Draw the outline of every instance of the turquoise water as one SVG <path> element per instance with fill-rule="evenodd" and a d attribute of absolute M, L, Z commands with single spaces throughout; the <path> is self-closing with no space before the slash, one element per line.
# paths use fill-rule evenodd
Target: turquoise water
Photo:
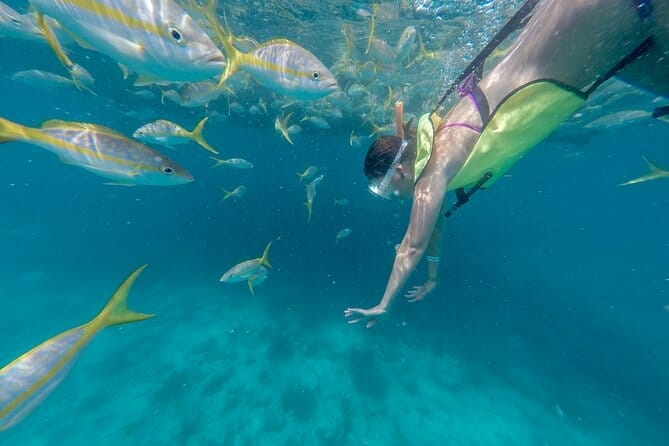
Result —
<path fill-rule="evenodd" d="M 446 223 L 439 289 L 423 303 L 398 302 L 389 318 L 370 330 L 345 324 L 344 307 L 374 305 L 383 293 L 396 245 L 404 234 L 410 204 L 377 200 L 368 193 L 361 165 L 367 146 L 350 147 L 349 133 L 369 134 L 359 108 L 349 109 L 326 130 L 306 127 L 290 146 L 274 130 L 275 111 L 259 117 L 228 115 L 228 101 L 220 99 L 207 109 L 187 109 L 153 98 L 136 97 L 109 58 L 78 49 L 74 54 L 95 76 L 97 96 L 75 90 L 43 89 L 9 80 L 17 70 L 37 68 L 65 74 L 51 53 L 43 44 L 4 39 L 0 41 L 2 117 L 30 125 L 54 118 L 101 123 L 128 134 L 152 118 L 133 119 L 122 112 L 145 110 L 191 127 L 205 114 L 218 111 L 204 135 L 226 158 L 241 157 L 254 163 L 253 170 L 212 169 L 208 153 L 193 145 L 159 149 L 189 169 L 197 181 L 173 188 L 107 186 L 102 178 L 61 162 L 44 150 L 22 143 L 4 144 L 0 200 L 0 364 L 6 364 L 48 338 L 91 319 L 133 268 L 149 263 L 130 294 L 130 307 L 158 315 L 142 323 L 104 329 L 84 351 L 62 384 L 23 422 L 0 434 L 1 445 L 243 445 L 247 444 L 418 445 L 669 445 L 669 312 L 663 307 L 669 304 L 669 183 L 665 179 L 620 189 L 619 183 L 645 173 L 642 155 L 668 167 L 669 124 L 647 120 L 598 132 L 576 129 L 577 139 L 550 137 L 514 167 L 509 176 L 475 198 Z M 330 67 L 337 61 L 340 23 L 333 24 L 324 42 L 314 41 L 311 25 L 333 22 L 335 10 L 353 26 L 360 54 L 369 20 L 354 12 L 360 5 L 265 5 L 267 27 L 254 32 L 264 10 L 242 21 L 253 3 L 229 4 L 236 28 L 257 38 L 288 37 L 307 46 Z M 444 27 L 460 17 L 473 45 L 455 49 L 469 55 L 508 16 L 509 8 L 492 8 L 489 2 L 467 2 L 460 12 L 445 3 L 440 11 L 413 13 L 384 6 L 379 34 L 392 42 L 405 25 Z M 245 284 L 219 284 L 218 277 L 236 262 L 258 256 L 272 240 L 270 277 L 250 295 Z M 295 174 L 313 163 L 324 173 L 310 223 L 306 222 L 305 190 Z M 431 76 L 400 70 L 391 75 L 397 92 L 419 75 L 436 82 L 463 67 L 457 58 Z M 273 95 L 253 83 L 235 99 L 247 107 Z M 407 110 L 419 114 L 429 88 L 408 95 L 416 86 L 405 86 Z M 222 190 L 243 184 L 248 188 L 244 198 L 220 202 Z M 480 14 L 492 19 L 481 33 L 470 32 Z M 351 236 L 337 242 L 334 236 L 344 227 L 352 228 Z M 410 284 L 423 282 L 425 265 L 421 265 Z M 430 44 L 444 43 L 445 35 L 434 34 Z M 333 204 L 344 196 L 352 202 L 347 207 Z M 385 102 L 385 89 L 371 95 Z M 9 2 L 22 11 L 25 3 Z"/>

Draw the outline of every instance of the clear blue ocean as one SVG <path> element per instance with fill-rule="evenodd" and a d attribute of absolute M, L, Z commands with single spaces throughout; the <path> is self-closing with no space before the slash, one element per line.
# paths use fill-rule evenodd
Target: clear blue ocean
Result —
<path fill-rule="evenodd" d="M 68 53 L 95 77 L 95 95 L 75 88 L 53 88 L 11 80 L 12 73 L 35 68 L 68 76 L 46 43 L 4 37 L 0 39 L 0 117 L 36 127 L 48 118 L 103 124 L 129 136 L 142 124 L 163 117 L 191 129 L 203 116 L 212 116 L 203 133 L 222 158 L 243 158 L 253 163 L 254 169 L 213 168 L 209 154 L 194 144 L 155 148 L 189 169 L 196 181 L 175 187 L 111 186 L 100 176 L 64 163 L 44 149 L 21 142 L 2 143 L 3 172 L 0 176 L 0 367 L 42 342 L 95 316 L 126 277 L 141 264 L 148 264 L 129 295 L 130 308 L 157 316 L 143 322 L 104 329 L 78 356 L 68 376 L 25 420 L 0 434 L 1 446 L 84 445 L 368 445 L 661 446 L 669 444 L 669 183 L 664 179 L 623 187 L 618 184 L 647 172 L 642 156 L 668 168 L 669 123 L 644 118 L 596 131 L 571 124 L 569 139 L 559 131 L 536 147 L 491 188 L 478 193 L 447 222 L 438 289 L 424 301 L 410 304 L 400 298 L 388 317 L 371 329 L 345 323 L 344 308 L 374 306 L 383 294 L 397 243 L 402 241 L 411 203 L 380 200 L 369 193 L 361 165 L 372 137 L 353 147 L 349 135 L 371 135 L 360 100 L 334 116 L 328 99 L 294 105 L 251 80 L 233 82 L 235 94 L 192 109 L 161 100 L 162 87 L 134 88 L 109 57 L 72 45 Z M 378 72 L 393 92 L 373 84 L 376 78 L 357 82 L 369 91 L 364 103 L 404 100 L 407 113 L 419 115 L 435 104 L 444 89 L 522 1 L 454 1 L 445 2 L 382 2 L 376 21 L 377 36 L 394 44 L 405 25 L 415 25 L 430 50 L 452 50 L 456 56 Z M 224 3 L 232 30 L 256 39 L 287 38 L 309 49 L 330 68 L 340 59 L 346 26 L 353 30 L 356 58 L 365 63 L 370 3 L 245 1 Z M 271 240 L 271 271 L 252 296 L 245 283 L 223 284 L 218 278 L 235 263 L 259 256 Z M 292 111 L 294 124 L 308 116 L 323 116 L 331 126 L 323 130 L 304 121 L 291 146 L 274 128 L 275 118 Z M 324 174 L 308 223 L 304 183 L 295 175 L 313 164 Z M 221 201 L 224 191 L 242 184 L 248 189 L 243 197 Z M 420 285 L 426 278 L 423 261 L 409 283 Z M 28 2 L 10 1 L 13 8 L 26 13 Z M 342 228 L 353 230 L 347 238 L 335 239 Z M 268 110 L 249 111 L 262 99 Z M 378 125 L 392 123 L 391 108 Z M 344 89 L 354 83 L 335 74 Z M 662 105 L 639 100 L 637 108 Z M 242 105 L 242 112 L 230 109 L 232 101 Z"/>

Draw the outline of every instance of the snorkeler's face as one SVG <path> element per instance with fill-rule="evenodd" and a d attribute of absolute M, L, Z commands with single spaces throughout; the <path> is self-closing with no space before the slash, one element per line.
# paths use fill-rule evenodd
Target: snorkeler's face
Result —
<path fill-rule="evenodd" d="M 401 163 L 395 163 L 389 170 L 384 177 L 370 181 L 369 190 L 376 196 L 389 200 L 393 198 L 411 198 L 413 194 L 413 189 L 414 185 L 411 177 Z"/>

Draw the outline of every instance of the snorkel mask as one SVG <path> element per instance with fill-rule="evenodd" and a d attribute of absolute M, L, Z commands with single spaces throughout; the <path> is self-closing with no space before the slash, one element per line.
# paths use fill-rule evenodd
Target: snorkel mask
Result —
<path fill-rule="evenodd" d="M 404 136 L 403 106 L 402 102 L 397 102 L 395 106 L 396 130 L 396 135 L 402 139 L 402 143 L 389 168 L 384 176 L 380 180 L 376 179 L 369 184 L 369 191 L 378 197 L 389 200 L 394 196 L 398 195 L 398 190 L 391 188 L 391 182 L 397 172 L 397 169 L 400 161 L 405 152 L 409 142 Z"/>

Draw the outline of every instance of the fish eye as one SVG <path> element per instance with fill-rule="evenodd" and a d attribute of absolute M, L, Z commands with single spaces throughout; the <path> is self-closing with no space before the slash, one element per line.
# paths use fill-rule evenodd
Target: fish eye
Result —
<path fill-rule="evenodd" d="M 174 169 L 168 166 L 164 166 L 163 168 L 162 166 L 162 172 L 168 175 L 170 175 L 174 173 Z"/>
<path fill-rule="evenodd" d="M 319 73 L 317 71 L 313 71 L 311 76 L 313 80 L 318 80 L 319 78 Z"/>
<path fill-rule="evenodd" d="M 182 43 L 183 37 L 181 33 L 178 29 L 174 27 L 170 27 L 169 30 L 171 37 L 178 43 Z"/>

